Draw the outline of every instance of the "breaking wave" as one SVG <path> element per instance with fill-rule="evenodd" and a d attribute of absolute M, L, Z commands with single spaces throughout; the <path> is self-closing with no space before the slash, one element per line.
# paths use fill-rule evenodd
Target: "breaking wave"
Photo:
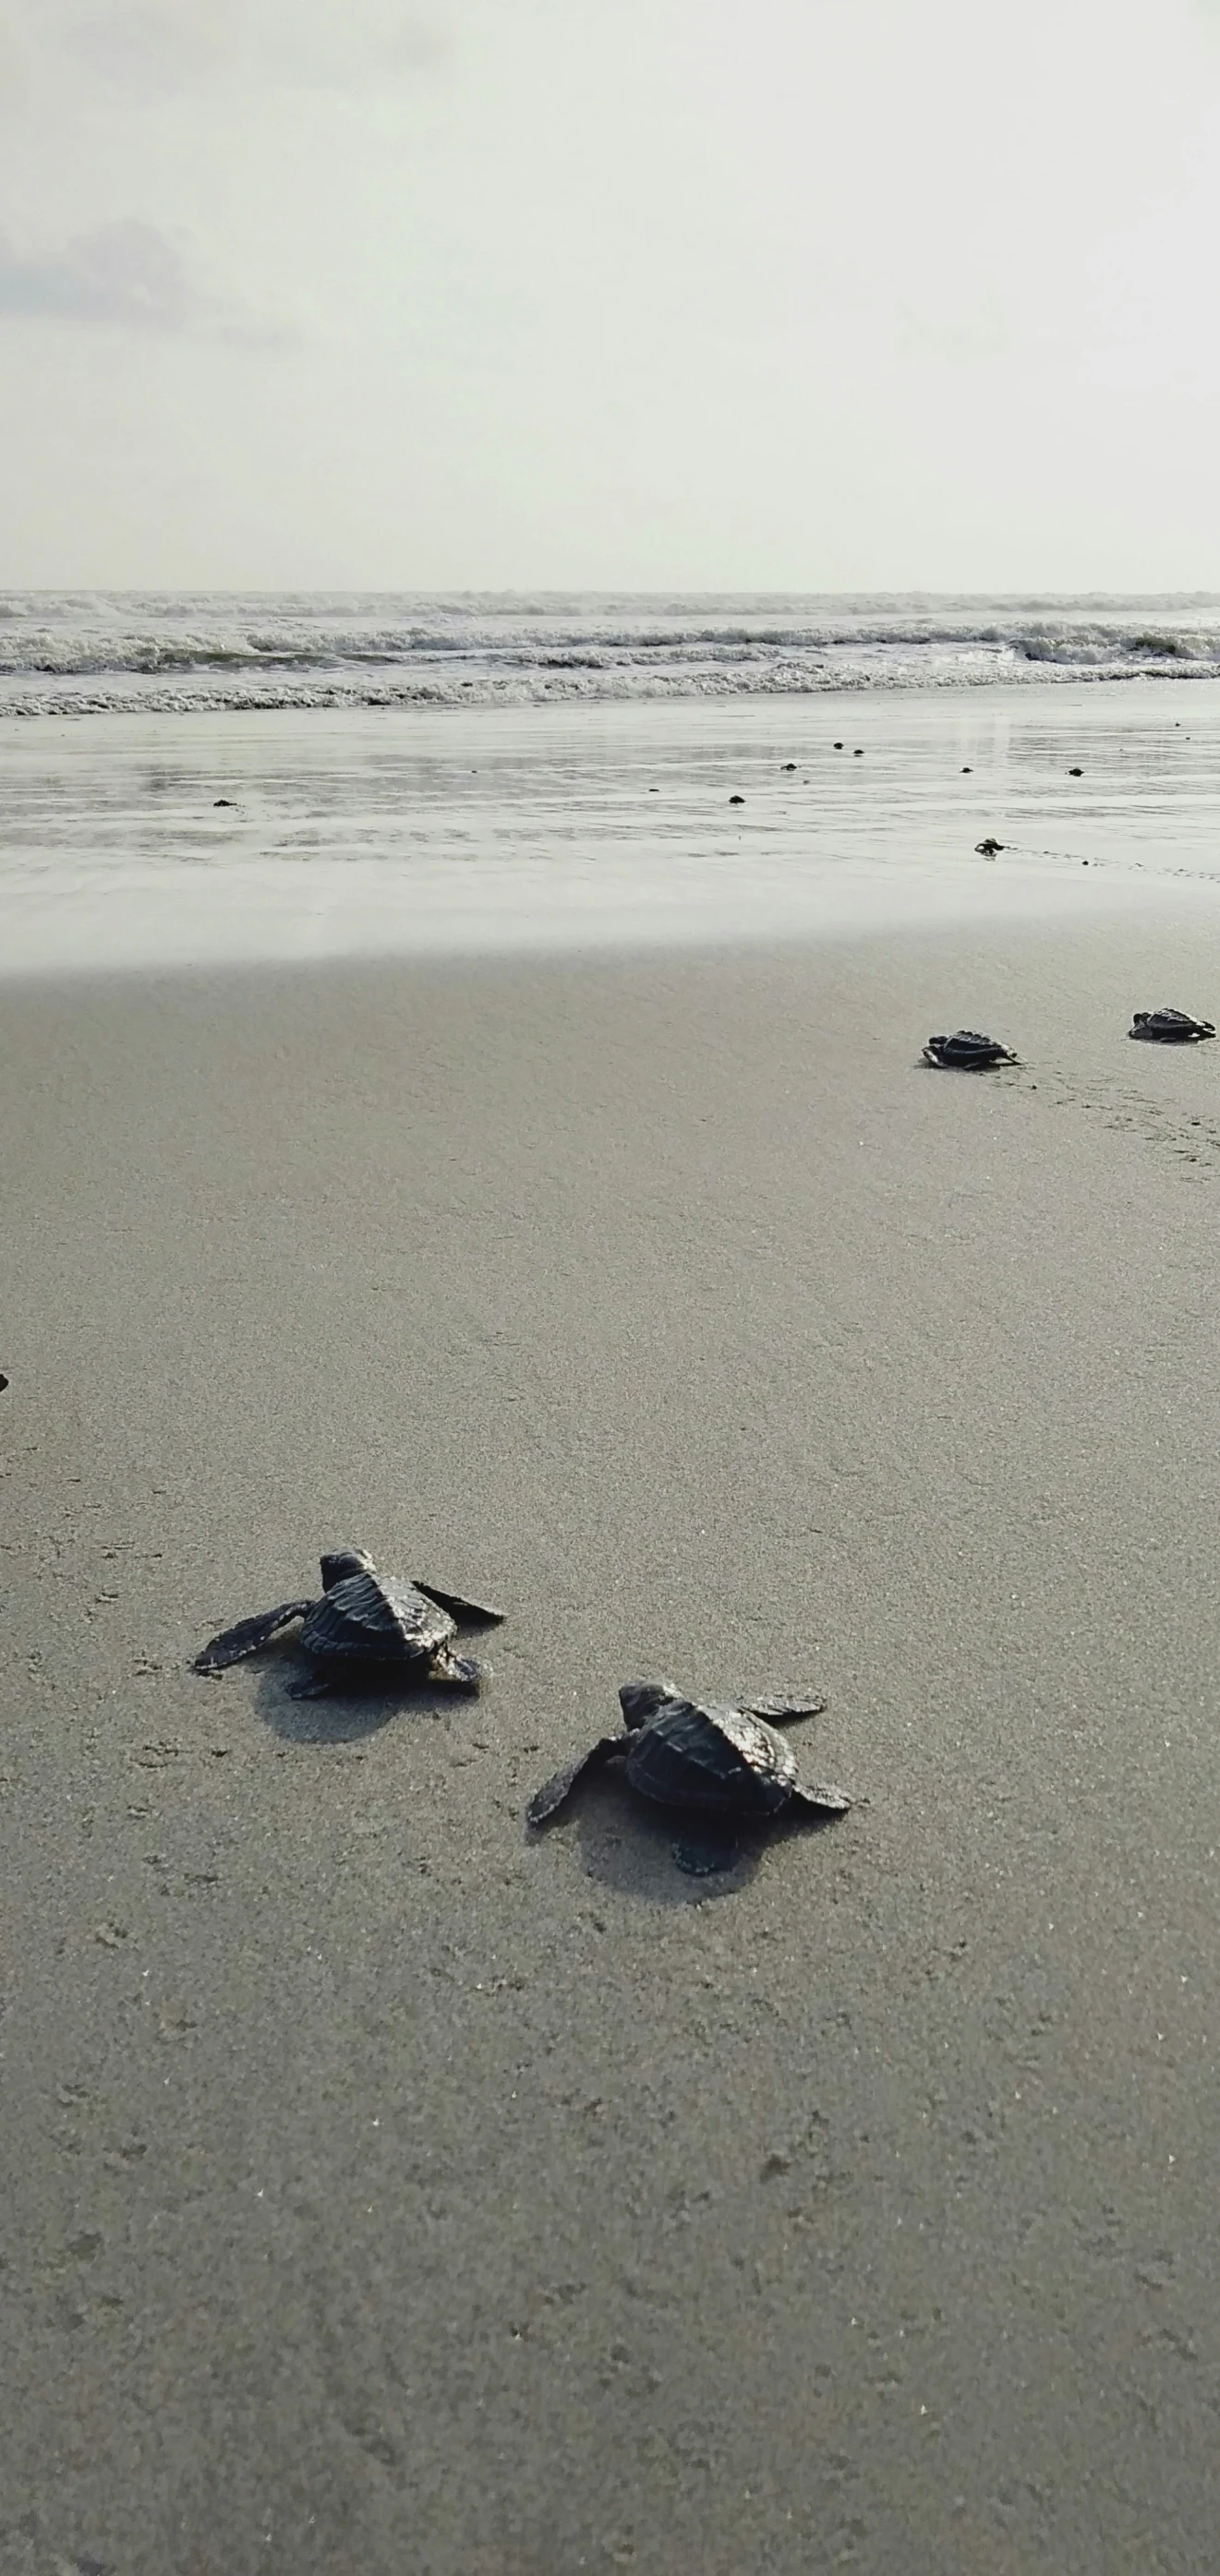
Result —
<path fill-rule="evenodd" d="M 0 594 L 0 716 L 220 709 L 395 707 L 695 698 L 1057 682 L 1220 677 L 1220 598 L 1059 599 L 514 596 L 321 595 Z"/>

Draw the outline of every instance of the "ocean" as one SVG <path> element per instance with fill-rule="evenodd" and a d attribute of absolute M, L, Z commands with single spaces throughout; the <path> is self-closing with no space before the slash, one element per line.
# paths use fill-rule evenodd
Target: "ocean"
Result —
<path fill-rule="evenodd" d="M 0 594 L 0 974 L 392 952 L 413 955 L 771 939 L 1139 903 L 1154 895 L 1213 902 L 1220 889 L 1220 600 L 276 597 Z"/>
<path fill-rule="evenodd" d="M 689 596 L 279 595 L 0 593 L 0 716 L 132 711 L 185 713 L 197 710 L 589 703 L 1114 680 L 1220 678 L 1220 597 L 1209 594 L 1138 598 Z"/>

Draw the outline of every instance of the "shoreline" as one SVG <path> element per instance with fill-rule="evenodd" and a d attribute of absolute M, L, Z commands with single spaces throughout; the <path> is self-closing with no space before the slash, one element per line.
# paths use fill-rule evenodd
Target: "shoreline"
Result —
<path fill-rule="evenodd" d="M 1214 1236 L 1220 1169 L 1220 1052 L 1131 1046 L 1131 1009 L 1220 995 L 1220 930 L 1172 908 L 1161 915 L 608 959 L 348 963 L 8 984 L 0 1017 L 1 1403 L 6 1612 L 2 1739 L 5 2367 L 0 2538 L 18 2576 L 66 2563 L 382 2576 L 567 2576 L 584 2561 L 658 2576 L 802 2575 L 848 2551 L 867 2576 L 1206 2566 L 1215 2531 L 1220 2363 L 1213 2194 L 1216 1743 Z M 612 1715 L 616 1683 L 637 1668 L 713 1693 L 820 1685 L 830 1704 L 793 1747 L 861 1801 L 833 1830 L 775 1836 L 714 1892 L 674 1870 L 666 1828 L 605 1781 L 537 1842 L 520 1822 L 529 1792 Z M 506 1603 L 484 1696 L 431 1711 L 290 1701 L 291 1647 L 206 1684 L 188 1659 L 216 1627 L 313 1582 L 320 1548 L 342 1542 Z M 995 1079 L 918 1066 L 929 1030 L 978 1020 L 1023 1057 Z"/>
<path fill-rule="evenodd" d="M 1092 691 L 1053 691 L 1051 706 L 999 689 L 841 699 L 468 712 L 461 720 L 285 714 L 247 726 L 206 714 L 159 722 L 108 717 L 0 743 L 6 826 L 0 857 L 0 978 L 109 964 L 157 968 L 263 959 L 675 949 L 991 920 L 1080 915 L 1220 888 L 1212 825 L 1220 797 L 1220 682 L 1197 697 L 1189 729 L 1152 686 L 1117 706 Z M 992 864 L 976 848 L 988 835 L 1001 845 Z"/>

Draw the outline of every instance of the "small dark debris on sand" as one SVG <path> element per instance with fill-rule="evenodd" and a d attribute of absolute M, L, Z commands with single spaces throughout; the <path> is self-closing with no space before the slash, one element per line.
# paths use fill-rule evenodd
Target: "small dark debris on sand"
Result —
<path fill-rule="evenodd" d="M 739 793 L 735 793 L 730 795 L 728 802 L 732 805 L 740 805 L 744 804 L 745 800 L 743 795 Z"/>
<path fill-rule="evenodd" d="M 1169 1044 L 1184 1044 L 1215 1037 L 1216 1031 L 1212 1023 L 1195 1019 L 1182 1011 L 1166 1006 L 1153 1012 L 1135 1012 L 1129 1034 L 1132 1039 Z"/>
<path fill-rule="evenodd" d="M 214 809 L 223 807 L 235 810 L 235 800 L 225 797 L 218 797 L 214 802 Z"/>
<path fill-rule="evenodd" d="M 1079 777 L 1083 776 L 1083 768 L 1075 766 L 1070 768 L 1067 774 L 1073 777 Z"/>
<path fill-rule="evenodd" d="M 1000 1043 L 977 1031 L 960 1030 L 950 1035 L 932 1036 L 923 1048 L 924 1061 L 934 1066 L 967 1070 L 983 1070 L 1002 1063 L 1017 1063 L 1019 1058 Z"/>
<path fill-rule="evenodd" d="M 835 741 L 833 746 L 837 751 L 841 750 L 845 747 L 843 741 Z"/>

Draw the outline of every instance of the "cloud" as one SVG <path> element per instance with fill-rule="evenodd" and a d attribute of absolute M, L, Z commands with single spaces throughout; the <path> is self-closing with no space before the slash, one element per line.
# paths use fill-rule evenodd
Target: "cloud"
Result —
<path fill-rule="evenodd" d="M 989 360 L 1008 352 L 1012 336 L 997 297 L 990 295 L 981 300 L 972 314 L 938 319 L 902 306 L 898 316 L 898 347 L 905 354 L 931 357 L 951 364 L 968 365 Z"/>
<path fill-rule="evenodd" d="M 411 16 L 396 6 L 377 6 L 377 0 L 364 0 L 364 7 L 329 8 L 324 19 L 311 21 L 307 11 L 269 7 L 266 1 L 252 52 L 265 77 L 286 86 L 352 90 L 391 86 L 421 72 L 435 70 L 444 58 L 447 43 L 440 27 Z"/>
<path fill-rule="evenodd" d="M 130 330 L 158 336 L 202 335 L 248 345 L 265 345 L 284 336 L 245 317 L 202 289 L 175 243 L 155 226 L 133 218 L 105 224 L 71 238 L 60 251 L 39 257 L 23 257 L 0 235 L 0 318 L 64 322 Z"/>
<path fill-rule="evenodd" d="M 28 54 L 0 1 L 0 110 L 15 108 L 24 102 L 28 84 Z"/>
<path fill-rule="evenodd" d="M 172 6 L 154 6 L 151 0 L 133 0 L 133 5 L 110 7 L 68 24 L 63 38 L 68 50 L 91 69 L 124 86 L 178 87 L 191 85 L 222 67 L 225 51 L 214 27 Z"/>
<path fill-rule="evenodd" d="M 57 23 L 46 15 L 49 0 L 40 0 L 43 34 L 53 30 L 72 57 L 120 87 L 160 90 L 192 89 L 234 79 L 270 86 L 348 91 L 392 85 L 438 65 L 446 46 L 441 26 L 418 16 L 400 0 L 237 0 L 211 0 L 205 11 L 198 0 L 104 0 L 104 5 L 74 6 Z"/>

